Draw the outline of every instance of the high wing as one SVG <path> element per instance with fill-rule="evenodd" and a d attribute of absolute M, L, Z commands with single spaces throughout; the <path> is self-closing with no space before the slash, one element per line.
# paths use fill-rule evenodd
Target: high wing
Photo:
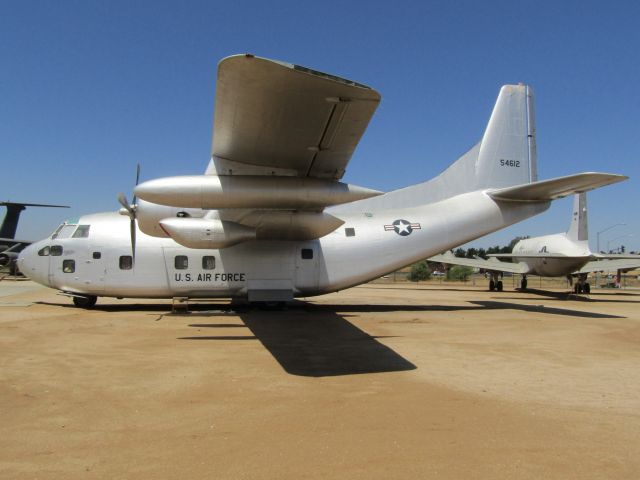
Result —
<path fill-rule="evenodd" d="M 636 259 L 627 258 L 625 259 L 603 260 L 591 261 L 581 268 L 578 273 L 587 273 L 601 271 L 607 271 L 622 270 L 640 268 L 640 257 Z"/>
<path fill-rule="evenodd" d="M 206 173 L 221 175 L 241 174 L 246 175 L 286 175 L 337 180 L 341 178 L 354 151 L 380 101 L 380 94 L 368 86 L 335 76 L 288 63 L 247 55 L 234 55 L 219 62 L 213 131 L 212 160 Z"/>
<path fill-rule="evenodd" d="M 508 272 L 510 273 L 525 274 L 529 272 L 529 267 L 525 262 L 515 263 L 502 262 L 496 259 L 490 260 L 486 260 L 479 258 L 474 258 L 456 257 L 450 252 L 446 252 L 445 254 L 441 254 L 428 258 L 428 261 L 436 262 L 454 265 L 459 265 L 482 269 L 490 271 Z"/>

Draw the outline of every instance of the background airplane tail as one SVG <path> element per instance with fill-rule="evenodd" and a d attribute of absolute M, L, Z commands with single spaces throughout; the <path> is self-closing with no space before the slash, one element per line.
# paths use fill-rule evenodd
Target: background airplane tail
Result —
<path fill-rule="evenodd" d="M 567 238 L 576 241 L 588 241 L 588 235 L 587 212 L 586 193 L 575 194 L 572 219 L 569 229 L 566 234 Z"/>
<path fill-rule="evenodd" d="M 537 164 L 534 101 L 533 91 L 529 86 L 521 85 L 506 85 L 502 87 L 481 141 L 435 178 L 426 182 L 393 191 L 377 197 L 339 206 L 332 209 L 338 212 L 368 209 L 386 209 L 411 207 L 435 202 L 464 193 L 491 188 L 501 188 L 530 183 L 537 180 Z"/>

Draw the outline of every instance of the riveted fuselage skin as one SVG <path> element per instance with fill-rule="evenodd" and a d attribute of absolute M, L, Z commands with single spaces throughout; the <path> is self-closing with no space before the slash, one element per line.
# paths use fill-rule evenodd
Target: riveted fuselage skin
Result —
<path fill-rule="evenodd" d="M 116 213 L 90 214 L 79 219 L 79 225 L 90 225 L 90 235 L 85 238 L 46 239 L 33 244 L 22 252 L 18 262 L 21 271 L 35 281 L 59 290 L 75 294 L 114 297 L 169 298 L 177 296 L 202 297 L 246 297 L 250 290 L 291 290 L 296 297 L 314 296 L 343 289 L 363 283 L 412 263 L 510 225 L 548 209 L 548 202 L 525 205 L 496 201 L 482 190 L 461 195 L 425 206 L 374 212 L 363 212 L 338 215 L 345 223 L 335 231 L 316 240 L 302 241 L 249 241 L 222 249 L 187 249 L 169 238 L 152 237 L 138 231 L 134 264 L 131 269 L 121 268 L 120 258 L 131 255 L 129 219 Z M 45 247 L 62 246 L 61 256 L 38 255 Z M 393 225 L 399 220 L 405 220 L 411 227 L 402 229 Z M 64 260 L 73 260 L 73 272 L 63 266 Z"/>

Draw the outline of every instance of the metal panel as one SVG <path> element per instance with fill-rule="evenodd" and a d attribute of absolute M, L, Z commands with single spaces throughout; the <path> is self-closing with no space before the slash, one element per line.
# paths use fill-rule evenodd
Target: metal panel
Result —
<path fill-rule="evenodd" d="M 346 167 L 380 100 L 380 93 L 362 84 L 294 65 L 247 55 L 239 55 L 225 58 L 219 63 L 213 134 L 212 154 L 219 159 L 255 166 L 266 167 L 263 174 L 270 174 L 268 167 L 290 169 L 298 176 L 338 179 L 342 177 Z M 218 168 L 217 174 L 237 173 L 222 171 Z"/>

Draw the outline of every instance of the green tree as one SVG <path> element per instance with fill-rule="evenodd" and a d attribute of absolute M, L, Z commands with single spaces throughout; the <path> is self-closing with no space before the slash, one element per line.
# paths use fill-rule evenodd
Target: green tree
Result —
<path fill-rule="evenodd" d="M 450 280 L 466 281 L 473 272 L 474 271 L 472 267 L 456 265 L 450 268 L 447 273 L 447 279 Z"/>
<path fill-rule="evenodd" d="M 411 281 L 421 281 L 430 279 L 431 275 L 431 272 L 429 268 L 426 260 L 419 262 L 412 265 L 408 278 Z"/>

